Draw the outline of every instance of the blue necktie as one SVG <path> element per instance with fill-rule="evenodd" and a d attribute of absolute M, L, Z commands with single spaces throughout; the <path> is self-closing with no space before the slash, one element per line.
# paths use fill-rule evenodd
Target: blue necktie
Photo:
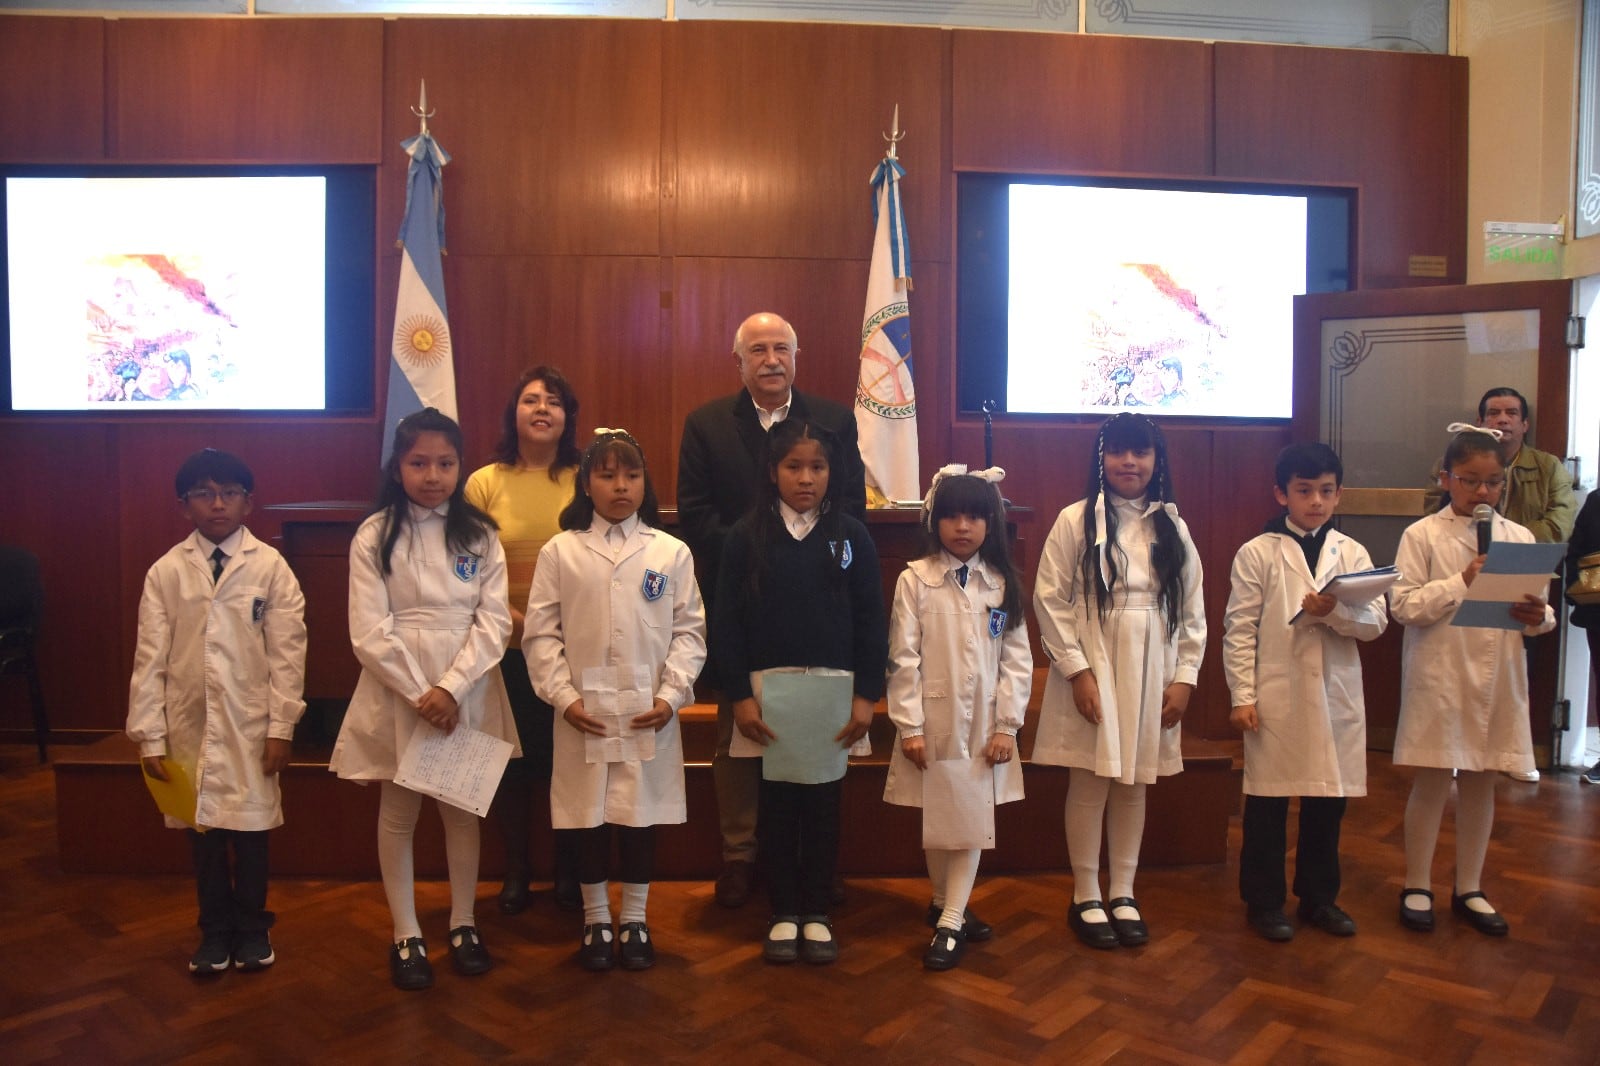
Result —
<path fill-rule="evenodd" d="M 955 572 L 960 585 L 965 589 L 967 582 L 969 569 L 968 565 L 964 564 Z"/>
<path fill-rule="evenodd" d="M 228 557 L 220 547 L 216 547 L 210 557 L 212 561 L 212 574 L 214 584 L 218 581 L 223 570 L 225 561 Z"/>

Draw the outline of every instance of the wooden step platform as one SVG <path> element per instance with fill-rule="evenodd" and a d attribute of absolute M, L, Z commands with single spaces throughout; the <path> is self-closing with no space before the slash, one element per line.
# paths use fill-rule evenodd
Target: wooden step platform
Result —
<path fill-rule="evenodd" d="M 60 858 L 64 870 L 73 873 L 176 873 L 189 871 L 189 848 L 182 834 L 165 830 L 141 781 L 135 744 L 119 735 L 86 745 L 54 748 Z M 283 780 L 285 825 L 271 837 L 274 875 L 374 879 L 378 874 L 374 839 L 379 789 L 337 779 L 327 770 L 328 747 L 298 744 Z M 1150 788 L 1142 863 L 1158 866 L 1225 862 L 1228 819 L 1240 806 L 1241 777 L 1230 746 L 1185 737 L 1185 771 Z M 853 760 L 846 780 L 839 869 L 848 876 L 923 876 L 926 870 L 921 847 L 920 810 L 889 805 L 881 800 L 894 731 L 881 707 L 872 731 L 874 756 Z M 1061 871 L 1068 867 L 1064 835 L 1064 806 L 1069 773 L 1064 769 L 1028 763 L 1036 707 L 1021 738 L 1027 799 L 997 808 L 997 848 L 984 857 L 984 869 L 996 872 Z M 710 757 L 715 737 L 715 707 L 697 703 L 682 713 L 689 822 L 660 828 L 657 864 L 659 880 L 710 879 L 720 870 L 721 858 Z M 444 876 L 443 830 L 426 804 L 417 834 L 416 863 L 421 877 Z M 498 832 L 489 824 L 482 831 L 481 877 L 498 879 L 504 868 Z M 533 812 L 535 877 L 549 875 L 538 863 L 553 853 L 546 809 Z"/>

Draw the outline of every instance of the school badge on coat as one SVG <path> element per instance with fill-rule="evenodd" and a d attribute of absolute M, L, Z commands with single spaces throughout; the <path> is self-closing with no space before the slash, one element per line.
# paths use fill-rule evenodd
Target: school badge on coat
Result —
<path fill-rule="evenodd" d="M 252 599 L 251 612 L 251 622 L 257 624 L 261 623 L 264 617 L 267 606 L 267 599 L 260 597 L 256 597 Z"/>
<path fill-rule="evenodd" d="M 851 542 L 847 540 L 829 542 L 838 561 L 841 569 L 848 569 L 853 561 L 853 551 Z"/>
<path fill-rule="evenodd" d="M 642 588 L 643 595 L 646 601 L 653 602 L 659 599 L 666 590 L 668 582 L 667 575 L 648 569 L 644 573 Z"/>
<path fill-rule="evenodd" d="M 469 582 L 474 579 L 479 569 L 480 557 L 470 554 L 459 554 L 455 556 L 454 567 L 454 573 L 462 582 Z"/>
<path fill-rule="evenodd" d="M 988 621 L 988 633 L 993 638 L 999 638 L 1005 630 L 1007 618 L 1007 613 L 999 609 L 991 609 Z"/>

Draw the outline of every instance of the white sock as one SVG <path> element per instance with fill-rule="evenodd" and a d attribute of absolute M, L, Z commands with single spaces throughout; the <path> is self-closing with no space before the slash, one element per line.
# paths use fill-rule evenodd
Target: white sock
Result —
<path fill-rule="evenodd" d="M 963 929 L 965 922 L 965 912 L 975 880 L 981 854 L 979 848 L 947 851 L 948 856 L 943 908 L 938 924 L 946 928 Z"/>
<path fill-rule="evenodd" d="M 1110 779 L 1097 776 L 1092 771 L 1075 767 L 1070 769 L 1069 788 L 1065 811 L 1066 837 L 1074 878 L 1073 901 L 1078 903 L 1105 898 L 1100 894 L 1098 878 L 1103 819 L 1105 815 Z M 1105 921 L 1104 911 L 1090 911 L 1083 915 L 1085 921 Z"/>
<path fill-rule="evenodd" d="M 449 804 L 439 803 L 438 807 L 443 825 L 450 888 L 451 908 L 449 927 L 475 926 L 474 911 L 480 848 L 479 826 L 481 821 L 478 816 Z"/>
<path fill-rule="evenodd" d="M 620 924 L 627 924 L 633 922 L 644 923 L 646 919 L 646 905 L 650 886 L 648 882 L 642 883 L 623 882 L 621 893 Z"/>
<path fill-rule="evenodd" d="M 609 903 L 609 884 L 607 880 L 595 883 L 581 883 L 580 888 L 584 910 L 584 921 L 586 925 L 603 925 L 609 927 L 612 919 Z"/>
<path fill-rule="evenodd" d="M 1431 887 L 1431 869 L 1444 808 L 1447 802 L 1454 772 L 1448 769 L 1425 767 L 1416 769 L 1404 816 L 1404 829 L 1406 864 L 1405 888 L 1424 889 Z M 1430 910 L 1432 905 L 1427 897 L 1410 892 L 1403 901 L 1406 907 L 1417 910 Z"/>
<path fill-rule="evenodd" d="M 1493 771 L 1462 772 L 1457 779 L 1457 804 L 1455 820 L 1456 838 L 1456 866 L 1454 891 L 1459 894 L 1481 891 L 1481 879 L 1495 814 L 1495 790 L 1498 774 Z M 1494 909 L 1486 900 L 1476 898 L 1465 901 L 1467 907 L 1484 913 L 1493 913 Z"/>
<path fill-rule="evenodd" d="M 391 914 L 395 943 L 422 935 L 415 911 L 413 844 L 414 829 L 421 806 L 422 795 L 384 780 L 381 784 L 377 828 L 378 855 L 384 891 Z"/>
<path fill-rule="evenodd" d="M 1110 865 L 1108 898 L 1114 899 L 1133 896 L 1146 812 L 1146 786 L 1142 784 L 1124 784 L 1113 781 L 1110 785 L 1107 809 L 1108 856 Z M 1140 917 L 1132 908 L 1118 908 L 1131 913 L 1117 914 L 1117 918 L 1134 919 Z"/>
<path fill-rule="evenodd" d="M 932 890 L 931 903 L 936 907 L 942 910 L 945 902 L 944 887 L 946 881 L 949 851 L 941 849 L 923 849 Z"/>

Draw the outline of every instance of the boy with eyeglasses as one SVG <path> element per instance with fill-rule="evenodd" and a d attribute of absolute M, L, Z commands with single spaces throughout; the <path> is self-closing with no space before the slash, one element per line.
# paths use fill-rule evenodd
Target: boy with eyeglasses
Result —
<path fill-rule="evenodd" d="M 267 831 L 283 823 L 278 775 L 288 764 L 293 730 L 302 713 L 306 638 L 303 597 L 297 580 L 281 555 L 242 526 L 252 504 L 253 474 L 239 457 L 209 448 L 188 457 L 174 478 L 180 511 L 196 530 L 164 555 L 148 570 L 139 609 L 136 656 L 131 680 L 127 734 L 139 744 L 143 772 L 159 781 L 171 780 L 175 766 L 193 783 L 197 799 L 192 824 L 167 816 L 168 828 L 188 828 L 195 868 L 202 940 L 188 965 L 194 975 L 218 974 L 228 969 L 259 970 L 276 961 L 268 933 L 275 915 L 266 909 L 268 862 Z"/>

